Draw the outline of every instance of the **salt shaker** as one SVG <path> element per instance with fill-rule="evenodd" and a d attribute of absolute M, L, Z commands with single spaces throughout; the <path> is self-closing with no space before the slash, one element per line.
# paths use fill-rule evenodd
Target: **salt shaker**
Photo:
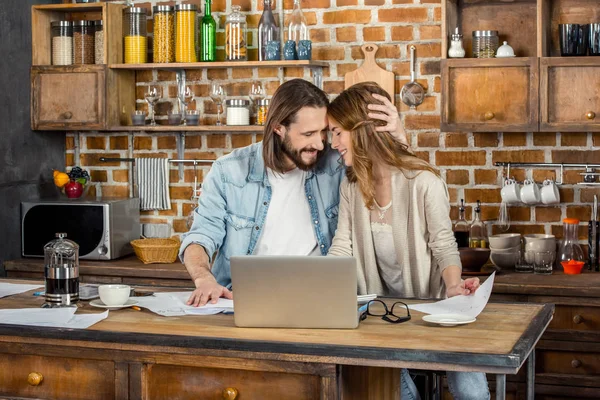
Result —
<path fill-rule="evenodd" d="M 451 58 L 465 58 L 465 51 L 463 47 L 462 35 L 459 32 L 458 27 L 456 27 L 455 32 L 451 36 L 451 40 L 450 47 L 448 51 L 448 56 Z"/>

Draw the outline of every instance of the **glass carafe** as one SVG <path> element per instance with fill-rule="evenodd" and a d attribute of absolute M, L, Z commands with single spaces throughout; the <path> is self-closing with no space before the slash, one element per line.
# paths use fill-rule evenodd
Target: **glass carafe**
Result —
<path fill-rule="evenodd" d="M 57 239 L 50 242 L 44 246 L 45 282 L 45 302 L 43 307 L 47 308 L 58 307 L 66 307 L 73 306 L 79 300 L 79 245 L 71 240 L 66 239 L 67 233 L 56 233 Z"/>
<path fill-rule="evenodd" d="M 465 247 L 469 247 L 469 231 L 470 231 L 468 222 L 465 219 L 465 214 L 464 199 L 461 199 L 461 203 L 459 207 L 459 217 L 453 227 L 453 230 L 456 241 L 459 248 Z"/>
<path fill-rule="evenodd" d="M 568 262 L 572 260 L 577 261 L 584 261 L 583 251 L 578 242 L 578 237 L 579 219 L 567 218 L 563 220 L 563 239 L 559 248 L 559 252 L 556 263 L 557 267 L 562 268 L 561 262 L 565 261 Z"/>
<path fill-rule="evenodd" d="M 266 52 L 267 50 L 267 44 L 270 42 L 277 42 L 276 45 L 279 46 L 280 36 L 280 32 L 273 14 L 271 6 L 271 0 L 264 0 L 264 9 L 259 22 L 258 31 L 258 51 L 259 61 L 267 60 Z"/>
<path fill-rule="evenodd" d="M 306 18 L 303 14 L 301 7 L 300 0 L 294 0 L 294 6 L 293 11 L 290 17 L 288 26 L 287 27 L 287 36 L 286 41 L 293 41 L 297 43 L 301 40 L 309 40 L 307 24 Z"/>
<path fill-rule="evenodd" d="M 486 226 L 483 222 L 480 217 L 481 209 L 480 202 L 481 201 L 477 200 L 477 205 L 475 209 L 475 216 L 473 221 L 470 226 L 469 231 L 469 247 L 482 248 L 487 248 L 488 239 Z"/>

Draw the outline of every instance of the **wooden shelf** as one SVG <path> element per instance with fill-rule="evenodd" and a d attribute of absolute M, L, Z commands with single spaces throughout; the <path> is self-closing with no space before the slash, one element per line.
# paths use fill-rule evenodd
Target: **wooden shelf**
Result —
<path fill-rule="evenodd" d="M 220 126 L 207 125 L 189 126 L 180 126 L 162 125 L 152 126 L 146 125 L 144 126 L 116 126 L 110 127 L 105 131 L 125 131 L 130 132 L 134 131 L 145 132 L 205 132 L 224 133 L 228 132 L 233 133 L 262 133 L 264 129 L 264 126 L 253 125 L 247 126 L 226 126 L 228 125 Z"/>
<path fill-rule="evenodd" d="M 104 2 L 97 2 L 95 3 L 82 3 L 62 4 L 58 4 L 36 5 L 32 6 L 33 9 L 38 10 L 46 11 L 69 12 L 83 12 L 98 11 L 102 11 L 105 4 Z"/>
<path fill-rule="evenodd" d="M 238 61 L 216 62 L 179 63 L 157 63 L 135 64 L 110 64 L 109 69 L 142 70 L 159 69 L 166 70 L 216 69 L 233 68 L 291 68 L 295 67 L 306 68 L 328 67 L 328 63 L 322 61 L 304 60 L 282 60 L 278 61 Z"/>

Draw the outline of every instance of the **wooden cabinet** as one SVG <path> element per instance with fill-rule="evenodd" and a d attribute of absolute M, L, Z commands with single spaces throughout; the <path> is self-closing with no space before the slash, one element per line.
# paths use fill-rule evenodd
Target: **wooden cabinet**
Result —
<path fill-rule="evenodd" d="M 585 58 L 579 57 L 575 59 L 569 58 L 542 58 L 540 68 L 540 104 L 541 112 L 540 131 L 561 131 L 565 132 L 600 131 L 600 61 L 595 58 Z"/>
<path fill-rule="evenodd" d="M 443 131 L 523 132 L 537 129 L 538 115 L 537 111 L 538 87 L 538 58 L 520 58 L 507 60 L 496 59 L 480 60 L 443 60 L 442 69 L 443 96 L 442 101 L 441 127 Z"/>

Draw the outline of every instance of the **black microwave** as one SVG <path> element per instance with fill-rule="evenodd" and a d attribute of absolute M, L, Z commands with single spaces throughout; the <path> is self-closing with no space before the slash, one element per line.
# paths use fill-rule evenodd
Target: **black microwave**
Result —
<path fill-rule="evenodd" d="M 44 245 L 56 238 L 56 233 L 63 232 L 67 234 L 67 238 L 79 244 L 79 255 L 80 259 L 103 260 L 110 260 L 134 253 L 129 241 L 140 238 L 140 203 L 139 198 L 122 199 L 73 200 L 59 199 L 41 200 L 21 203 L 21 229 L 22 257 L 44 257 Z"/>

